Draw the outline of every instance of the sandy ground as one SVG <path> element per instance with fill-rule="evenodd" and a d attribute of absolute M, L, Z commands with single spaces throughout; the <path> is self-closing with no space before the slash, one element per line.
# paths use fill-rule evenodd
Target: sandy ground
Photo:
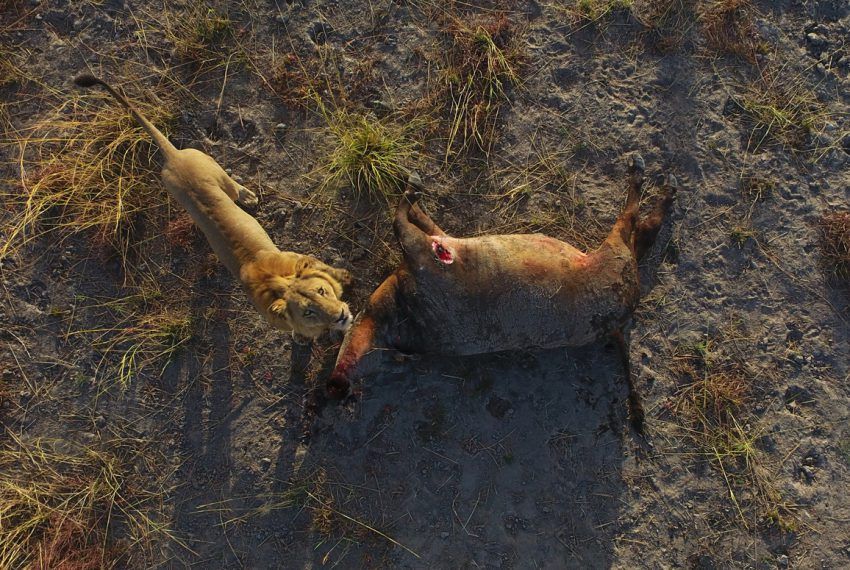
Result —
<path fill-rule="evenodd" d="M 848 120 L 850 5 L 841 0 L 755 2 L 754 28 L 767 47 L 754 61 L 724 52 L 706 39 L 698 4 L 673 2 L 669 28 L 646 26 L 656 2 L 635 0 L 632 11 L 615 11 L 589 23 L 576 17 L 569 2 L 528 2 L 445 6 L 466 19 L 504 8 L 526 46 L 522 85 L 508 90 L 488 157 L 474 151 L 444 162 L 446 121 L 421 138 L 421 157 L 416 165 L 429 190 L 425 202 L 434 219 L 453 235 L 537 230 L 588 248 L 607 232 L 625 196 L 626 155 L 639 150 L 651 177 L 674 172 L 681 186 L 675 212 L 642 270 L 644 296 L 631 329 L 631 359 L 648 412 L 648 443 L 628 430 L 623 373 L 610 346 L 456 359 L 421 357 L 364 381 L 360 400 L 345 407 L 331 406 L 316 420 L 304 416 L 303 396 L 328 375 L 339 340 L 323 338 L 312 349 L 268 328 L 252 311 L 239 288 L 196 235 L 184 249 L 158 239 L 177 207 L 138 230 L 148 249 L 128 262 L 180 293 L 196 322 L 191 339 L 167 365 L 149 366 L 123 390 L 103 380 L 112 368 L 83 331 L 106 325 L 92 301 L 126 296 L 127 271 L 86 234 L 36 241 L 3 261 L 2 425 L 25 440 L 46 437 L 97 446 L 119 437 L 145 442 L 147 461 L 133 467 L 134 479 L 151 481 L 163 493 L 157 514 L 178 539 L 157 538 L 118 565 L 151 568 L 840 568 L 850 566 L 850 383 L 850 333 L 847 291 L 827 281 L 818 260 L 818 222 L 823 213 L 847 208 L 850 191 L 850 124 Z M 33 79 L 2 86 L 8 128 L 23 129 L 45 113 L 43 93 L 75 95 L 67 76 L 88 68 L 139 87 L 157 85 L 166 104 L 181 106 L 170 132 L 177 144 L 205 149 L 262 196 L 257 218 L 281 246 L 350 268 L 358 281 L 346 296 L 356 311 L 399 259 L 385 211 L 363 213 L 346 190 L 326 200 L 315 174 L 330 145 L 321 116 L 272 92 L 266 79 L 284 52 L 312 62 L 319 43 L 333 58 L 337 81 L 353 106 L 378 113 L 414 107 L 430 91 L 446 39 L 434 6 L 415 2 L 318 1 L 217 3 L 233 22 L 252 64 L 224 58 L 207 70 L 178 54 L 162 27 L 179 6 L 143 0 L 95 2 L 25 2 L 8 4 L 0 40 Z M 748 399 L 735 415 L 738 456 L 718 457 L 696 442 L 684 402 L 689 382 L 721 372 L 743 379 Z M 793 143 L 756 129 L 742 103 L 753 86 L 800 91 L 819 109 L 812 131 Z M 7 188 L 19 188 L 18 146 L 4 143 L 0 148 Z M 566 184 L 542 180 L 533 167 L 554 162 Z M 515 203 L 504 193 L 524 183 L 531 188 Z M 165 70 L 186 89 L 169 93 Z"/>

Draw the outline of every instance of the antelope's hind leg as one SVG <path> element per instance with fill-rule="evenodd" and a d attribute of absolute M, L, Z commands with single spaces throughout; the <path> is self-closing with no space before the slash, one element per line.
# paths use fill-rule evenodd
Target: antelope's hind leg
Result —
<path fill-rule="evenodd" d="M 618 247 L 624 245 L 631 250 L 634 244 L 634 232 L 638 216 L 641 194 L 645 176 L 645 164 L 643 158 L 638 154 L 633 154 L 629 166 L 628 195 L 625 207 L 618 217 L 606 240 L 605 241 Z"/>
<path fill-rule="evenodd" d="M 410 222 L 427 234 L 431 236 L 446 236 L 445 232 L 422 210 L 418 203 L 417 203 L 412 206 L 408 215 Z"/>
<path fill-rule="evenodd" d="M 429 235 L 443 235 L 441 229 L 418 207 L 418 202 L 422 194 L 421 190 L 423 186 L 421 180 L 415 173 L 411 173 L 408 179 L 407 189 L 398 204 L 393 225 L 394 232 L 406 256 L 413 255 L 426 251 Z"/>
<path fill-rule="evenodd" d="M 657 201 L 648 215 L 640 220 L 637 225 L 634 238 L 637 258 L 641 259 L 652 246 L 668 213 L 672 207 L 678 188 L 678 182 L 674 175 L 668 174 L 665 178 L 662 195 Z"/>

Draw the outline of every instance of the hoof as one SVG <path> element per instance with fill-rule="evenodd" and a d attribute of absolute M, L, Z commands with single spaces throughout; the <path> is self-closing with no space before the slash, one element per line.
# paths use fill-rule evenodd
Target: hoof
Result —
<path fill-rule="evenodd" d="M 415 171 L 411 171 L 408 173 L 407 182 L 408 186 L 414 190 L 414 191 L 421 192 L 424 190 L 424 185 L 422 181 L 420 176 Z"/>
<path fill-rule="evenodd" d="M 631 158 L 630 163 L 630 170 L 633 176 L 638 176 L 636 177 L 642 178 L 645 172 L 645 162 L 642 156 L 638 153 L 634 153 Z"/>
<path fill-rule="evenodd" d="M 410 205 L 414 205 L 420 200 L 422 196 L 422 192 L 411 188 L 409 188 L 405 191 L 404 196 Z"/>

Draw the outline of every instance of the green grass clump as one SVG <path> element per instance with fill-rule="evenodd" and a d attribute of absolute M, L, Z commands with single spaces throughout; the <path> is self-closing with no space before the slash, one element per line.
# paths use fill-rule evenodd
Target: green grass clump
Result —
<path fill-rule="evenodd" d="M 74 233 L 91 232 L 97 243 L 110 243 L 119 252 L 126 252 L 125 231 L 136 215 L 166 205 L 168 198 L 158 179 L 158 168 L 153 156 L 156 151 L 147 134 L 135 122 L 128 112 L 108 95 L 93 91 L 89 94 L 70 94 L 31 126 L 20 131 L 8 130 L 3 142 L 17 147 L 16 166 L 20 178 L 6 182 L 0 192 L 9 212 L 3 227 L 5 240 L 0 247 L 0 258 L 16 252 L 30 241 L 48 236 L 55 241 Z M 173 109 L 159 103 L 138 101 L 139 109 L 155 124 L 165 129 L 174 119 Z"/>
<path fill-rule="evenodd" d="M 398 125 L 389 120 L 380 120 L 371 115 L 340 109 L 330 110 L 320 102 L 320 110 L 326 122 L 327 129 L 333 140 L 332 148 L 319 169 L 325 176 L 323 187 L 349 186 L 357 198 L 364 197 L 370 200 L 387 202 L 401 191 L 407 178 L 408 169 L 417 159 L 416 143 L 412 139 L 409 132 L 416 127 L 412 123 L 405 126 Z"/>
<path fill-rule="evenodd" d="M 802 82 L 780 75 L 773 78 L 763 76 L 757 81 L 748 86 L 737 102 L 748 120 L 750 131 L 747 147 L 751 152 L 757 152 L 771 144 L 777 144 L 797 150 L 805 150 L 813 133 L 820 132 L 827 121 L 828 116 L 815 94 L 806 88 Z"/>

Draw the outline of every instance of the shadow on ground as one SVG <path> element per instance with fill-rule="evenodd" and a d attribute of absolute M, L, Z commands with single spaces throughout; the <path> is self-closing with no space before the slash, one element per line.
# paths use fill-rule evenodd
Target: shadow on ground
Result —
<path fill-rule="evenodd" d="M 504 354 L 442 362 L 433 358 L 412 363 L 403 374 L 383 375 L 366 382 L 361 400 L 349 409 L 329 409 L 317 422 L 301 466 L 296 465 L 293 480 L 319 472 L 326 478 L 323 502 L 336 511 L 326 515 L 339 520 L 327 537 L 316 532 L 315 514 L 294 519 L 303 540 L 290 545 L 289 567 L 307 567 L 340 559 L 343 567 L 383 566 L 419 568 L 547 567 L 608 568 L 612 562 L 615 536 L 624 529 L 618 520 L 624 451 L 626 389 L 612 349 L 594 347 L 580 350 L 555 350 L 533 355 Z"/>

